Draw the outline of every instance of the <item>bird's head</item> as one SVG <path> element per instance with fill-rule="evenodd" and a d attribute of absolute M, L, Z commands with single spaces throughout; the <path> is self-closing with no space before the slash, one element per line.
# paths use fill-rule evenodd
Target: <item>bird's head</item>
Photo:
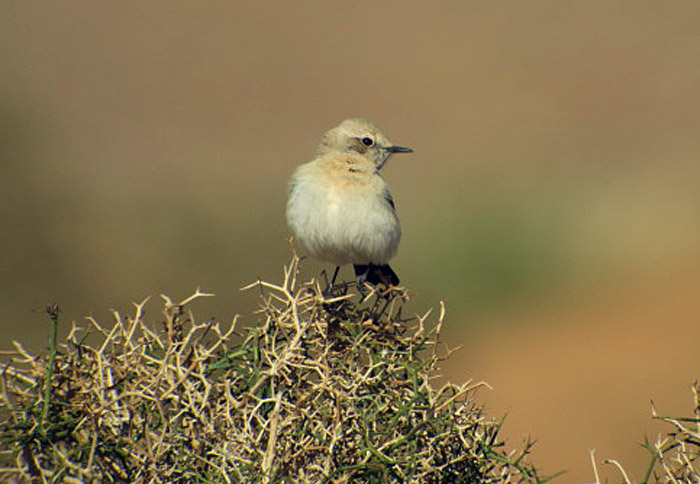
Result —
<path fill-rule="evenodd" d="M 412 149 L 396 145 L 374 124 L 369 120 L 358 118 L 352 118 L 344 121 L 324 134 L 318 149 L 318 154 L 322 155 L 334 151 L 359 153 L 366 157 L 380 169 L 393 153 L 411 153 Z"/>

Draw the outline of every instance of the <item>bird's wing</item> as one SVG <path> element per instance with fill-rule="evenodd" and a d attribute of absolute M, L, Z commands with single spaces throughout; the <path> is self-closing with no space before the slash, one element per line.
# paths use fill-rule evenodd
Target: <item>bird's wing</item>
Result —
<path fill-rule="evenodd" d="M 392 210 L 395 210 L 395 204 L 392 196 L 388 189 L 384 189 L 383 196 L 386 202 L 391 206 Z"/>

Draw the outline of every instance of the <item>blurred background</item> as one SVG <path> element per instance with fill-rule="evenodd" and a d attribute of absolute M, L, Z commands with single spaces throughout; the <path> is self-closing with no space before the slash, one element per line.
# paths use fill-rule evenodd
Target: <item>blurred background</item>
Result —
<path fill-rule="evenodd" d="M 700 298 L 700 31 L 697 1 L 460 2 L 164 2 L 147 2 L 3 2 L 0 11 L 0 343 L 7 349 L 15 338 L 38 352 L 45 348 L 48 327 L 39 310 L 48 302 L 60 301 L 65 325 L 89 315 L 108 320 L 111 309 L 123 310 L 151 295 L 150 313 L 160 311 L 159 293 L 181 300 L 200 286 L 218 296 L 193 306 L 199 316 L 227 320 L 239 312 L 248 323 L 255 322 L 256 295 L 238 289 L 258 278 L 277 281 L 290 256 L 284 213 L 287 181 L 295 166 L 310 159 L 322 133 L 346 117 L 372 118 L 397 143 L 415 148 L 415 154 L 394 158 L 382 172 L 392 188 L 405 233 L 399 255 L 392 264 L 412 293 L 416 313 L 447 301 L 446 342 L 464 347 L 445 364 L 444 375 L 454 381 L 485 380 L 495 388 L 480 395 L 491 417 L 507 416 L 504 433 L 514 448 L 529 436 L 537 440 L 533 460 L 547 473 L 568 470 L 557 482 L 593 482 L 588 450 L 596 448 L 599 458 L 618 458 L 639 480 L 648 460 L 639 443 L 660 431 L 650 419 L 652 399 L 662 414 L 689 414 L 691 407 L 690 383 L 699 376 Z M 306 277 L 316 276 L 323 266 L 310 262 L 304 266 Z"/>

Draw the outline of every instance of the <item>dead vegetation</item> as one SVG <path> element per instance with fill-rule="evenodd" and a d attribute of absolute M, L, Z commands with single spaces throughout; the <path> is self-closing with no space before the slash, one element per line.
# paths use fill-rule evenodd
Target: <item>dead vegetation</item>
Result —
<path fill-rule="evenodd" d="M 409 482 L 430 483 L 475 482 L 540 482 L 534 467 L 527 462 L 528 446 L 520 452 L 507 452 L 498 438 L 499 423 L 485 416 L 473 398 L 481 383 L 433 385 L 439 362 L 450 354 L 439 338 L 444 314 L 405 317 L 401 312 L 406 295 L 397 289 L 388 294 L 369 293 L 363 300 L 343 286 L 324 298 L 317 282 L 298 282 L 298 260 L 294 257 L 280 285 L 258 282 L 261 300 L 259 324 L 241 329 L 236 319 L 226 325 L 216 321 L 198 322 L 190 308 L 192 301 L 209 295 L 198 292 L 177 304 L 164 296 L 163 318 L 147 319 L 144 300 L 129 317 L 116 313 L 108 325 L 89 318 L 85 324 L 74 324 L 65 342 L 57 344 L 54 337 L 48 356 L 32 356 L 17 342 L 3 371 L 0 390 L 1 478 L 11 482 L 335 482 Z M 54 330 L 58 321 L 57 307 L 46 308 Z"/>
<path fill-rule="evenodd" d="M 655 442 L 646 442 L 642 445 L 650 454 L 649 464 L 639 481 L 635 480 L 630 472 L 617 460 L 607 459 L 602 462 L 615 467 L 621 476 L 623 484 L 634 484 L 638 482 L 642 484 L 700 484 L 700 382 L 695 382 L 692 389 L 694 398 L 694 409 L 692 417 L 678 417 L 662 416 L 657 413 L 656 409 L 652 408 L 653 418 L 661 421 L 668 425 L 669 431 L 664 435 L 660 435 Z M 595 478 L 595 484 L 601 484 L 607 481 L 601 481 L 595 458 L 595 453 L 591 450 L 591 457 Z"/>
<path fill-rule="evenodd" d="M 0 478 L 5 482 L 188 482 L 233 483 L 281 482 L 340 483 L 347 482 L 490 483 L 543 482 L 528 459 L 530 444 L 520 451 L 507 451 L 498 437 L 500 423 L 484 415 L 474 393 L 485 383 L 435 384 L 439 364 L 451 353 L 439 338 L 445 312 L 408 317 L 403 314 L 406 293 L 396 289 L 387 294 L 369 293 L 362 299 L 346 285 L 338 286 L 332 295 L 323 295 L 317 281 L 298 282 L 298 260 L 294 257 L 280 284 L 259 282 L 247 287 L 260 292 L 259 324 L 241 329 L 236 318 L 226 325 L 216 321 L 198 322 L 189 306 L 199 298 L 209 296 L 199 291 L 177 304 L 164 296 L 163 316 L 149 321 L 142 301 L 128 317 L 115 312 L 109 325 L 90 318 L 83 324 L 74 324 L 64 343 L 55 341 L 60 310 L 54 305 L 45 309 L 52 327 L 48 355 L 32 356 L 18 343 L 6 355 L 0 382 Z M 699 483 L 698 460 L 700 445 L 700 387 L 695 386 L 695 415 L 690 418 L 657 417 L 672 426 L 671 432 L 647 447 L 652 458 L 641 483 Z M 637 482 L 615 461 L 605 461 L 619 468 L 625 484 Z M 594 460 L 596 482 L 601 483 Z"/>

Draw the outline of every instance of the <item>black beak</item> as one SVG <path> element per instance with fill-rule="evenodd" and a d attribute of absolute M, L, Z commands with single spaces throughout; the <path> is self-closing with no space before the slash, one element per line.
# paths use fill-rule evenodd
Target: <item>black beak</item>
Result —
<path fill-rule="evenodd" d="M 397 146 L 387 146 L 389 147 L 384 147 L 385 150 L 391 153 L 409 153 L 413 152 L 413 149 L 405 147 Z"/>

